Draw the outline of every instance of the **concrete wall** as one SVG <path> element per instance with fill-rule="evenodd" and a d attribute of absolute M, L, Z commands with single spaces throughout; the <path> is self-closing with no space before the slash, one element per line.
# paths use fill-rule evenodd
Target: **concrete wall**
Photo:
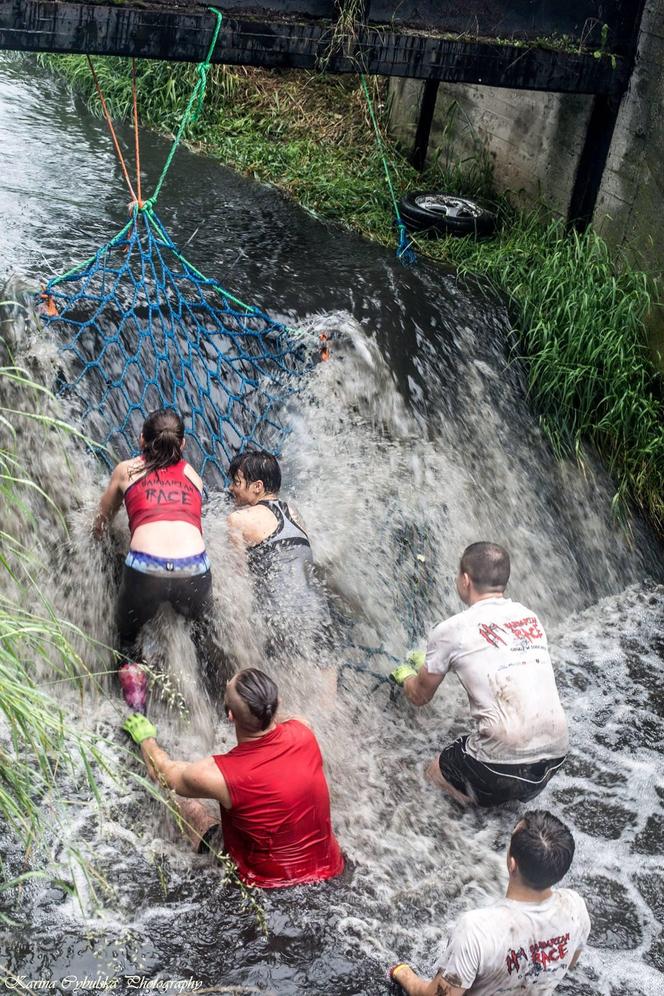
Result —
<path fill-rule="evenodd" d="M 661 275 L 664 271 L 664 221 L 662 217 L 664 196 L 664 0 L 649 0 L 645 9 L 639 41 L 639 53 L 629 90 L 623 99 L 594 217 L 594 226 L 613 244 L 623 246 L 633 258 L 651 272 Z"/>
<path fill-rule="evenodd" d="M 429 160 L 435 155 L 465 159 L 477 156 L 482 148 L 487 150 L 493 162 L 495 180 L 498 189 L 510 192 L 515 203 L 525 206 L 542 201 L 556 212 L 566 215 L 578 158 L 590 112 L 591 98 L 585 96 L 550 94 L 467 85 L 440 83 L 429 147 Z M 417 81 L 395 80 L 391 84 L 393 99 L 392 126 L 404 147 L 412 147 L 422 85 Z"/>
<path fill-rule="evenodd" d="M 464 85 L 440 84 L 428 154 L 465 159 L 484 147 L 492 158 L 497 188 L 512 192 L 515 202 L 527 206 L 542 202 L 555 213 L 567 214 L 578 160 L 582 148 L 591 107 L 592 97 L 550 94 Z M 643 18 L 636 68 L 620 111 L 594 217 L 595 227 L 614 245 L 624 248 L 637 264 L 656 276 L 664 273 L 664 220 L 661 213 L 664 200 L 664 0 L 648 0 Z M 392 128 L 405 147 L 412 148 L 422 84 L 406 80 L 392 80 Z"/>

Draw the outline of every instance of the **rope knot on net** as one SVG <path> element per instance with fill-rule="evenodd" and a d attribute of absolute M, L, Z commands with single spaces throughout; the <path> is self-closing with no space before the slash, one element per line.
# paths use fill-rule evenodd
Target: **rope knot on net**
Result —
<path fill-rule="evenodd" d="M 227 465 L 236 451 L 251 446 L 278 452 L 287 430 L 283 417 L 285 400 L 297 389 L 300 377 L 310 369 L 314 359 L 301 337 L 257 308 L 243 303 L 195 268 L 177 249 L 152 208 L 147 204 L 135 209 L 127 226 L 82 266 L 49 282 L 45 292 L 44 325 L 59 337 L 64 361 L 58 388 L 85 422 L 87 431 L 111 450 L 114 459 L 134 454 L 142 422 L 149 412 L 161 407 L 176 407 L 187 424 L 188 460 L 213 484 L 227 483 Z"/>
<path fill-rule="evenodd" d="M 235 452 L 251 446 L 278 453 L 287 429 L 283 420 L 285 400 L 297 390 L 299 378 L 311 368 L 315 358 L 300 336 L 256 307 L 244 303 L 200 272 L 178 251 L 155 212 L 156 202 L 185 131 L 202 109 L 208 73 L 222 25 L 222 12 L 209 8 L 216 19 L 206 58 L 198 67 L 197 78 L 152 197 L 144 200 L 142 194 L 135 62 L 131 60 L 136 182 L 134 186 L 97 74 L 88 56 L 89 66 L 132 204 L 130 222 L 88 261 L 49 282 L 41 296 L 44 326 L 58 335 L 64 359 L 59 388 L 85 422 L 87 432 L 105 445 L 108 462 L 134 454 L 144 417 L 158 408 L 176 407 L 184 418 L 189 440 L 188 459 L 213 486 L 227 483 L 227 466 Z M 325 347 L 318 358 L 327 359 Z"/>

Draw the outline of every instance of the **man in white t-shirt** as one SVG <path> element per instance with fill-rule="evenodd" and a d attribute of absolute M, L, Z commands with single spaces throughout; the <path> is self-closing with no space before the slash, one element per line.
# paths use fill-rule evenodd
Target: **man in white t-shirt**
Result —
<path fill-rule="evenodd" d="M 533 611 L 503 595 L 511 572 L 508 551 L 493 543 L 479 542 L 468 547 L 463 553 L 456 582 L 459 596 L 469 608 L 437 625 L 429 635 L 426 651 L 410 655 L 410 663 L 394 669 L 390 678 L 402 687 L 412 705 L 421 706 L 429 703 L 448 672 L 456 673 L 467 694 L 475 729 L 472 734 L 458 738 L 427 766 L 427 777 L 461 803 L 491 806 L 514 800 L 527 801 L 537 796 L 564 762 L 568 747 L 567 722 L 560 702 L 543 626 Z"/>
<path fill-rule="evenodd" d="M 443 952 L 436 962 L 433 980 L 422 979 L 404 962 L 389 969 L 389 976 L 410 996 L 493 996 L 498 993 L 551 994 L 569 971 L 576 964 L 589 935 L 590 921 L 584 900 L 571 889 L 551 889 L 568 871 L 574 854 L 574 841 L 568 827 L 546 810 L 525 813 L 513 831 L 507 856 L 509 879 L 506 897 L 484 908 L 464 913 L 452 929 Z"/>

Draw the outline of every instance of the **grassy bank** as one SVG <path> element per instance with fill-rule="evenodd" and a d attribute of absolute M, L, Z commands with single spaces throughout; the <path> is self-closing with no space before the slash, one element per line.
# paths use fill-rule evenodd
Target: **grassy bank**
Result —
<path fill-rule="evenodd" d="M 63 526 L 62 515 L 23 462 L 21 430 L 28 424 L 40 427 L 51 445 L 59 445 L 71 430 L 48 412 L 50 396 L 31 380 L 24 371 L 9 365 L 0 367 L 0 483 L 4 522 L 0 531 L 0 821 L 5 828 L 2 846 L 8 846 L 7 831 L 23 851 L 23 861 L 8 868 L 0 860 L 0 923 L 9 921 L 2 909 L 8 898 L 2 894 L 33 878 L 56 879 L 60 889 L 71 892 L 76 888 L 73 874 L 61 879 L 61 868 L 76 861 L 87 874 L 87 861 L 65 843 L 54 867 L 41 854 L 41 840 L 66 839 L 64 828 L 69 816 L 67 795 L 76 784 L 77 799 L 99 797 L 99 790 L 93 770 L 107 767 L 97 738 L 71 724 L 64 714 L 56 692 L 63 682 L 82 688 L 86 668 L 75 645 L 83 636 L 75 627 L 60 619 L 40 589 L 37 578 L 42 567 L 33 545 L 25 542 L 38 518 L 53 521 L 54 534 Z M 39 672 L 44 668 L 53 674 L 53 681 L 43 683 Z"/>
<path fill-rule="evenodd" d="M 418 249 L 435 260 L 456 266 L 461 274 L 480 274 L 507 299 L 518 338 L 518 351 L 528 359 L 530 398 L 557 453 L 580 454 L 584 441 L 593 444 L 603 456 L 616 480 L 616 506 L 635 501 L 664 537 L 664 408 L 661 383 L 648 352 L 645 321 L 653 302 L 649 279 L 609 252 L 605 243 L 591 231 L 583 236 L 566 233 L 563 224 L 518 211 L 492 189 L 490 165 L 482 154 L 462 163 L 440 160 L 423 175 L 417 174 L 386 135 L 385 139 L 397 193 L 419 188 L 439 189 L 489 200 L 498 210 L 501 224 L 497 237 L 479 244 L 469 239 L 416 240 Z M 396 238 L 381 158 L 376 149 L 362 92 L 356 79 L 216 67 L 212 70 L 203 111 L 189 133 L 189 142 L 240 171 L 276 185 L 318 216 L 344 224 L 376 241 L 393 246 Z M 139 112 L 145 124 L 172 132 L 195 82 L 195 67 L 138 63 Z M 113 115 L 126 118 L 131 112 L 131 77 L 127 62 L 111 58 L 96 63 Z M 43 61 L 68 79 L 97 110 L 97 99 L 85 60 L 78 57 L 48 57 Z M 372 93 L 380 119 L 385 120 L 384 88 L 373 80 Z"/>

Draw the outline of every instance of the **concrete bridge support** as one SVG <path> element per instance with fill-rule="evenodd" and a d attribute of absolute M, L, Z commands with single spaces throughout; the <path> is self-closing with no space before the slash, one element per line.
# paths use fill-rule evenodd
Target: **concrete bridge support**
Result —
<path fill-rule="evenodd" d="M 427 155 L 464 159 L 478 154 L 479 149 L 486 149 L 492 158 L 498 189 L 509 191 L 517 203 L 529 207 L 540 203 L 563 217 L 574 212 L 575 180 L 596 97 L 580 94 L 547 93 L 440 82 Z M 646 0 L 638 38 L 635 67 L 627 90 L 619 104 L 609 144 L 606 165 L 599 179 L 591 223 L 612 245 L 622 247 L 638 266 L 656 276 L 664 276 L 664 226 L 661 221 L 661 207 L 664 197 L 664 0 Z M 407 149 L 413 149 L 423 87 L 419 81 L 391 80 L 393 130 Z M 602 139 L 601 117 L 596 114 L 596 126 Z"/>

